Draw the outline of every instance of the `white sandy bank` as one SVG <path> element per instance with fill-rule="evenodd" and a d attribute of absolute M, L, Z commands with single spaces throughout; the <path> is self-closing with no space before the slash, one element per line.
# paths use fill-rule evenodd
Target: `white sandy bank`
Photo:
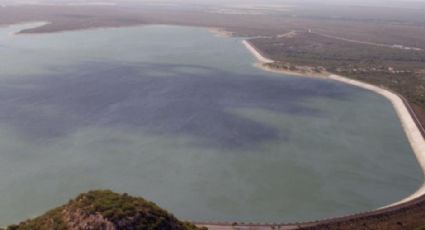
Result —
<path fill-rule="evenodd" d="M 253 54 L 261 64 L 268 63 L 273 63 L 274 61 L 265 57 L 254 48 L 248 41 L 244 40 L 243 43 L 248 50 Z"/>
<path fill-rule="evenodd" d="M 403 101 L 398 95 L 387 90 L 370 84 L 355 80 L 345 77 L 337 75 L 331 74 L 325 78 L 338 81 L 372 91 L 383 96 L 389 100 L 392 104 L 397 113 L 407 137 L 425 176 L 425 141 L 421 133 L 420 128 L 416 124 L 414 118 L 410 115 L 409 110 L 406 105 Z M 243 43 L 252 54 L 252 55 L 256 57 L 259 63 L 258 67 L 265 63 L 270 63 L 274 62 L 273 60 L 266 58 L 251 45 L 248 41 L 244 40 Z M 425 195 L 425 182 L 416 192 L 402 200 L 391 204 L 385 207 L 393 206 L 407 202 L 419 197 Z M 268 68 L 261 68 L 265 70 L 270 71 Z M 288 72 L 281 72 L 283 73 L 288 74 Z M 275 72 L 279 72 L 281 71 L 272 71 Z"/>

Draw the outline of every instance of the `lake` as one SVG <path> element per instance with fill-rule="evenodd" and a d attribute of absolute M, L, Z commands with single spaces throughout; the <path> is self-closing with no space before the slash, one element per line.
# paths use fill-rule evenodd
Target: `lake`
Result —
<path fill-rule="evenodd" d="M 331 81 L 269 73 L 253 67 L 255 60 L 242 44 L 242 38 L 228 38 L 215 36 L 206 29 L 163 25 L 89 30 L 48 34 L 12 35 L 35 24 L 24 24 L 0 28 L 0 227 L 42 214 L 49 209 L 64 203 L 78 194 L 93 189 L 110 189 L 117 192 L 146 197 L 184 220 L 209 221 L 286 222 L 311 220 L 373 209 L 395 202 L 414 192 L 422 183 L 422 174 L 392 105 L 385 98 L 359 88 Z"/>

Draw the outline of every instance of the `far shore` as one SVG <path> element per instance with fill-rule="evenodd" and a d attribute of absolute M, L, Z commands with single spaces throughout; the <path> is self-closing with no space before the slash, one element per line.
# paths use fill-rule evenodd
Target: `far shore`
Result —
<path fill-rule="evenodd" d="M 211 28 L 208 28 L 209 32 L 213 33 L 215 36 L 220 37 L 228 38 L 233 36 L 233 33 L 225 30 L 225 29 L 213 27 L 209 27 Z"/>
<path fill-rule="evenodd" d="M 306 73 L 295 71 L 289 71 L 278 69 L 274 69 L 263 64 L 272 63 L 275 61 L 265 57 L 248 41 L 244 39 L 243 43 L 245 46 L 257 60 L 255 66 L 266 71 L 288 75 L 319 78 L 333 80 L 345 83 L 371 91 L 381 95 L 388 99 L 392 104 L 401 122 L 403 128 L 425 177 L 425 140 L 421 133 L 420 129 L 415 122 L 415 118 L 412 117 L 403 99 L 398 95 L 386 89 L 373 85 L 346 77 L 330 73 Z M 402 200 L 383 207 L 384 208 L 406 203 L 420 197 L 425 195 L 425 183 L 423 183 L 416 192 Z"/>

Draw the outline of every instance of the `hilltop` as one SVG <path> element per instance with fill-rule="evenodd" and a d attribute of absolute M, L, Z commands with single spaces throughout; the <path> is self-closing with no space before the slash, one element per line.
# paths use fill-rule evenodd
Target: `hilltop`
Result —
<path fill-rule="evenodd" d="M 157 206 L 157 205 L 142 198 L 138 198 L 132 197 L 126 194 L 118 194 L 108 190 L 101 190 L 97 191 L 91 191 L 80 195 L 63 206 L 51 210 L 39 217 L 22 222 L 18 224 L 7 227 L 7 230 L 51 230 L 92 229 L 105 229 L 109 230 L 120 229 L 124 230 L 137 229 L 145 229 L 153 230 L 157 229 L 182 230 L 195 230 L 200 229 L 189 223 L 180 221 L 171 214 Z"/>

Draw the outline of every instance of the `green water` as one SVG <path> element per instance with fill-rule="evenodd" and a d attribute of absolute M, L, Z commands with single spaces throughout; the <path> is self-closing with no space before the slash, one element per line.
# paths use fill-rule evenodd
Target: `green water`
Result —
<path fill-rule="evenodd" d="M 311 220 L 373 209 L 397 201 L 415 191 L 422 181 L 422 174 L 391 104 L 382 97 L 364 90 L 334 82 L 266 73 L 253 67 L 254 59 L 241 43 L 241 39 L 216 37 L 205 29 L 169 26 L 147 26 L 113 29 L 104 29 L 37 35 L 10 35 L 32 24 L 0 28 L 0 225 L 10 224 L 38 215 L 51 208 L 61 204 L 80 193 L 93 189 L 110 189 L 150 199 L 182 219 L 205 221 L 281 222 Z"/>

